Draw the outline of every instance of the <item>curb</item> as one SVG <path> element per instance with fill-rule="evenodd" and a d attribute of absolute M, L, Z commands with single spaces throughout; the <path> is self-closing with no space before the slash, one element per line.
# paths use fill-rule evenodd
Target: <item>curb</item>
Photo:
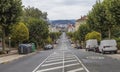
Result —
<path fill-rule="evenodd" d="M 39 53 L 39 51 L 38 51 L 24 55 L 23 53 L 23 56 L 19 57 L 9 61 L 1 62 L 0 64 L 6 64 L 11 62 L 15 60 L 17 60 L 24 57 L 33 55 Z M 14 54 L 13 53 L 13 55 L 14 55 Z"/>

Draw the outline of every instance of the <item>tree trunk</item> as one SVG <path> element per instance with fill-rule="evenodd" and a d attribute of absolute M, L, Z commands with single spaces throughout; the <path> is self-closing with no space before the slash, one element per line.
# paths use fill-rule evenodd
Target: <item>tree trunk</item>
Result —
<path fill-rule="evenodd" d="M 103 37 L 102 33 L 102 30 L 100 30 L 101 37 L 101 41 Z"/>
<path fill-rule="evenodd" d="M 109 26 L 108 31 L 108 36 L 110 40 L 111 38 L 111 28 Z"/>
<path fill-rule="evenodd" d="M 2 27 L 2 51 L 5 52 L 5 29 L 6 28 Z"/>

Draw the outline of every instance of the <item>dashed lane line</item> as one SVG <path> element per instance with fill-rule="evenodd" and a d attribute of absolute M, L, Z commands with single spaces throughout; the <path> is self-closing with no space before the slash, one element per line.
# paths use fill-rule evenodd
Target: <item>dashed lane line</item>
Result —
<path fill-rule="evenodd" d="M 62 72 L 64 72 L 65 63 L 64 65 L 65 62 L 64 59 L 65 54 L 63 50 L 63 65 Z"/>

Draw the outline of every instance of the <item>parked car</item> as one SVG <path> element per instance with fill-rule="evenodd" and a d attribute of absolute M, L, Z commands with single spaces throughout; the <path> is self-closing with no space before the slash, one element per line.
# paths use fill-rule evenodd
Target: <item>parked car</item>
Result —
<path fill-rule="evenodd" d="M 49 44 L 45 45 L 44 49 L 46 50 L 51 49 L 53 49 L 53 45 L 52 44 Z"/>
<path fill-rule="evenodd" d="M 82 46 L 79 44 L 75 44 L 75 48 L 80 49 L 82 49 Z"/>
<path fill-rule="evenodd" d="M 117 53 L 117 45 L 116 40 L 112 39 L 114 40 L 103 40 L 100 42 L 99 51 L 104 54 L 106 52 L 110 52 L 111 53 L 112 52 Z"/>
<path fill-rule="evenodd" d="M 86 43 L 86 51 L 97 51 L 98 49 L 98 44 L 97 39 L 89 39 L 91 40 L 87 40 Z"/>

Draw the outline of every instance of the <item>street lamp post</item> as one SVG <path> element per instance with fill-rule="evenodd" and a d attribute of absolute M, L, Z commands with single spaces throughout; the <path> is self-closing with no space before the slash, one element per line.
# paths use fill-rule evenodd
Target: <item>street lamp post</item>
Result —
<path fill-rule="evenodd" d="M 9 37 L 9 50 L 12 50 L 10 49 L 11 47 L 11 37 Z"/>

